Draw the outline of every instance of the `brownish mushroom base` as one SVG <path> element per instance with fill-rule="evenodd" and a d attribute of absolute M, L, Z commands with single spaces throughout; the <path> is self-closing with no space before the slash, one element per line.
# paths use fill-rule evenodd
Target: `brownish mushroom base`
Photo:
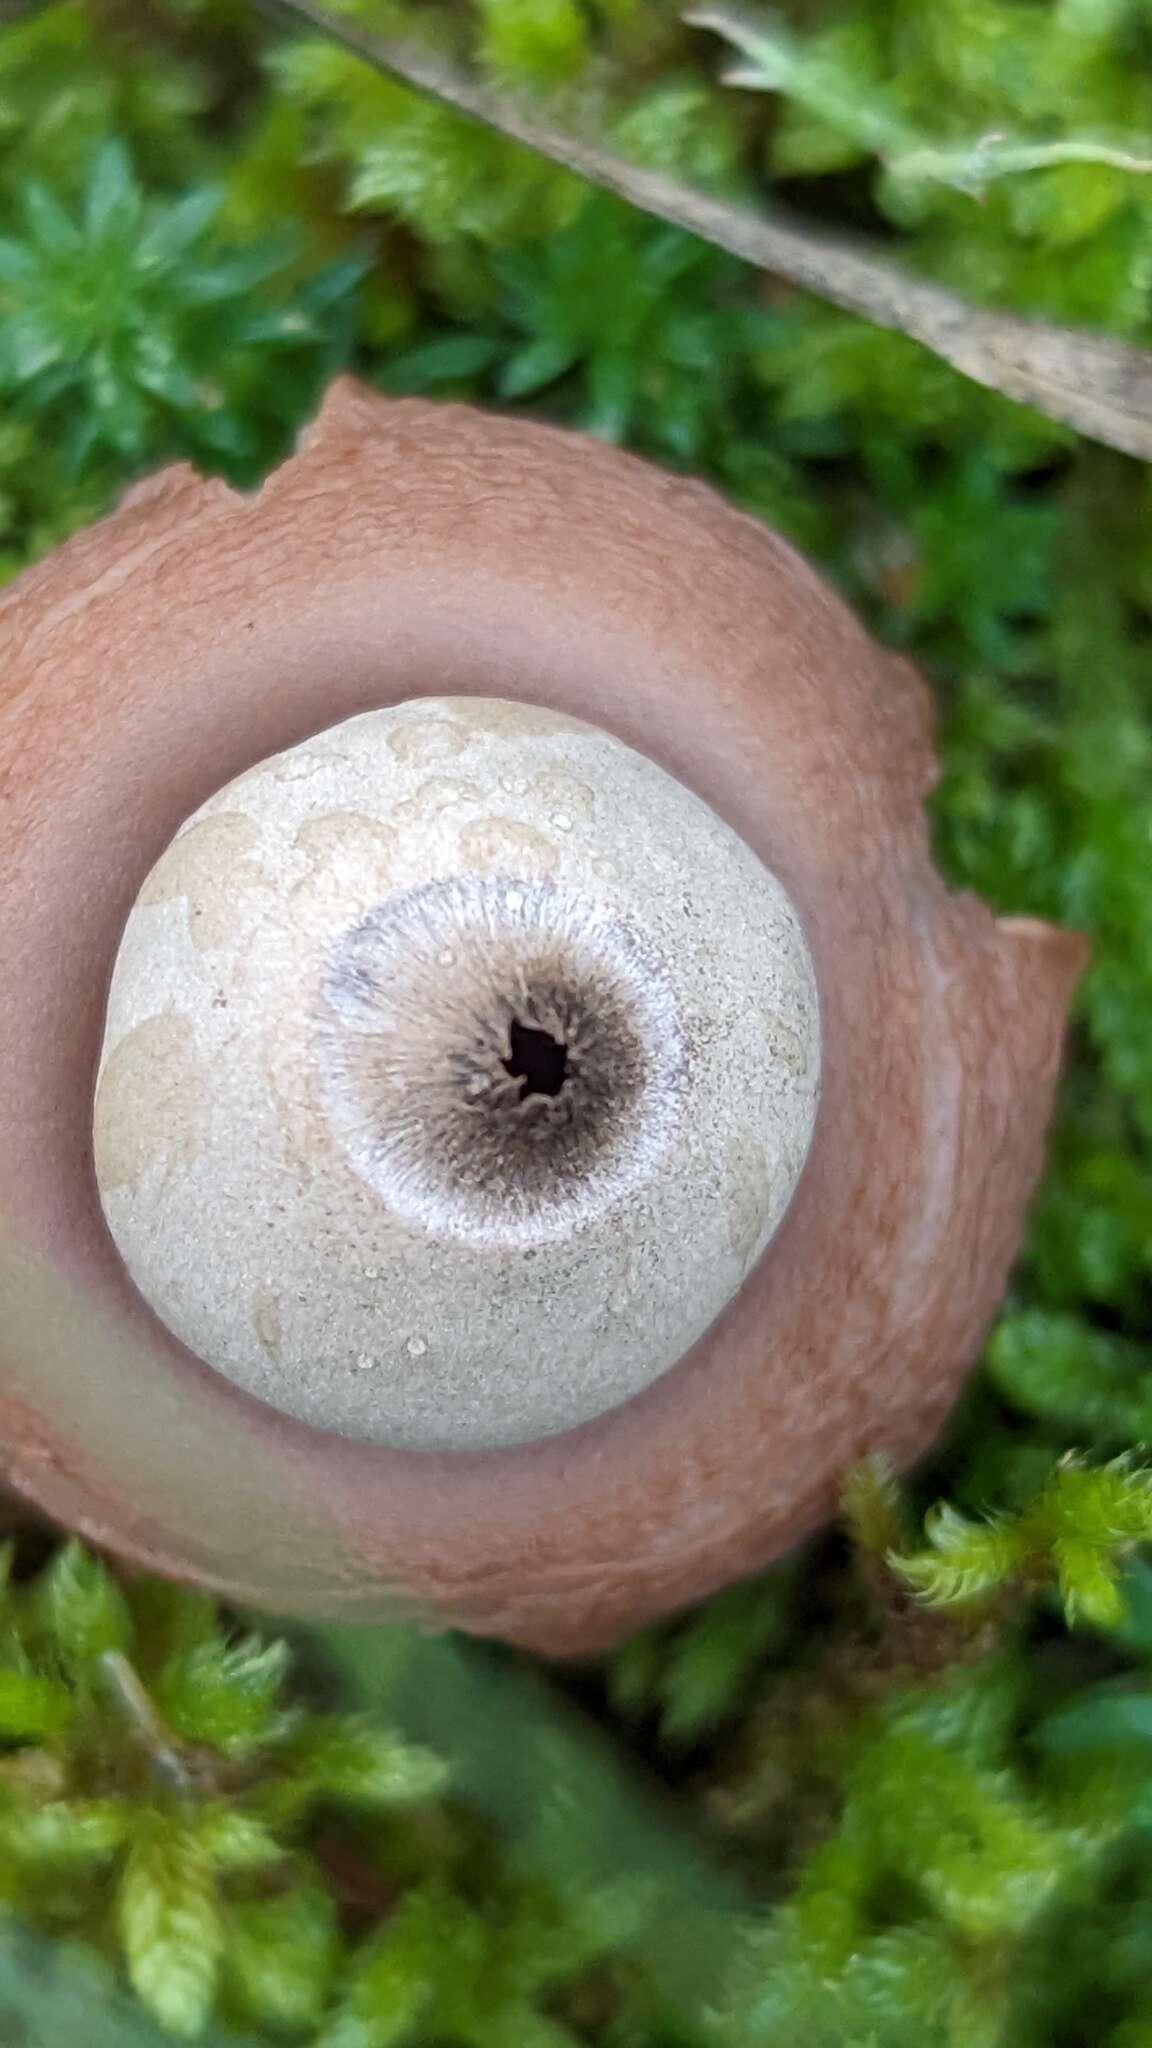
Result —
<path fill-rule="evenodd" d="M 785 544 L 702 488 L 563 431 L 463 410 L 385 401 L 343 382 L 294 457 L 251 498 L 176 468 L 134 490 L 119 511 L 19 579 L 0 600 L 4 687 L 0 708 L 0 1421 L 11 1482 L 55 1517 L 129 1557 L 282 1612 L 371 1615 L 406 1606 L 548 1652 L 587 1652 L 769 1560 L 828 1516 L 844 1468 L 874 1447 L 908 1462 L 930 1445 L 1001 1292 L 1040 1161 L 1068 997 L 1085 958 L 1081 940 L 950 895 L 932 868 L 922 801 L 934 777 L 928 696 L 909 665 L 876 648 L 842 604 Z M 566 711 L 628 741 L 698 793 L 760 854 L 800 911 L 820 988 L 823 1091 L 808 1163 L 781 1228 L 727 1310 L 677 1366 L 629 1402 L 560 1436 L 487 1452 L 423 1453 L 357 1443 L 275 1413 L 205 1367 L 169 1335 L 128 1281 L 104 1224 L 91 1163 L 92 1096 L 109 975 L 128 913 L 150 868 L 188 813 L 247 766 L 353 714 L 416 696 L 488 696 Z"/>

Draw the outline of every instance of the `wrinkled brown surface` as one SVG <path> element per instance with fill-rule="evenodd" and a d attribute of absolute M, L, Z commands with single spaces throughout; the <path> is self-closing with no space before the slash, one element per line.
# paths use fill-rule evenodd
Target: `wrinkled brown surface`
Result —
<path fill-rule="evenodd" d="M 294 458 L 251 499 L 177 468 L 136 489 L 120 510 L 20 578 L 0 599 L 0 1422 L 9 1478 L 50 1512 L 111 1547 L 282 1611 L 373 1613 L 402 1598 L 462 1625 L 554 1652 L 589 1650 L 769 1559 L 827 1516 L 843 1468 L 872 1446 L 907 1462 L 931 1442 L 997 1302 L 1039 1166 L 1068 995 L 1084 960 L 1082 941 L 948 894 L 931 866 L 922 802 L 933 776 L 928 695 L 908 665 L 881 651 L 793 551 L 703 488 L 556 429 L 416 402 L 388 403 L 345 381 Z M 824 1093 L 809 1164 L 784 1226 L 728 1311 L 676 1370 L 627 1406 L 567 1435 L 513 1450 L 450 1456 L 382 1451 L 309 1430 L 255 1403 L 195 1361 L 160 1326 L 124 1276 L 101 1219 L 89 1152 L 91 1101 L 106 986 L 124 920 L 148 870 L 186 814 L 247 765 L 351 714 L 414 695 L 472 693 L 545 703 L 613 730 L 697 789 L 761 854 L 790 892 L 807 927 L 824 1005 Z"/>

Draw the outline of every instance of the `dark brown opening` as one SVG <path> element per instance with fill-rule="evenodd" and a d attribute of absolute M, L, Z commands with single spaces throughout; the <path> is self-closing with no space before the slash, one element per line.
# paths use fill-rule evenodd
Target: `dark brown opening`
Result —
<path fill-rule="evenodd" d="M 569 1075 L 568 1048 L 550 1033 L 523 1024 L 514 1018 L 509 1030 L 510 1054 L 502 1063 L 508 1074 L 522 1081 L 520 1093 L 521 1101 L 533 1094 L 554 1097 L 559 1095 Z"/>
<path fill-rule="evenodd" d="M 666 1093 L 674 1082 L 655 972 L 627 928 L 542 880 L 511 884 L 501 878 L 467 877 L 422 885 L 370 911 L 338 939 L 326 976 L 321 1039 L 334 1100 L 366 1177 L 440 1229 L 445 1218 L 481 1232 L 486 1244 L 502 1234 L 552 1230 L 566 1217 L 609 1197 L 619 1173 L 642 1153 L 662 1104 L 653 1086 L 654 1066 L 641 1029 L 652 1028 Z"/>

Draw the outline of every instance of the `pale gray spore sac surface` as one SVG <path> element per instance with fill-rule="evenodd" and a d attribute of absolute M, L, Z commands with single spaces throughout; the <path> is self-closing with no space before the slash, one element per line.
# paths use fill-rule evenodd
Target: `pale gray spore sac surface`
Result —
<path fill-rule="evenodd" d="M 413 1449 L 462 1450 L 514 1444 L 572 1428 L 630 1398 L 677 1363 L 726 1305 L 779 1226 L 805 1163 L 820 1092 L 819 1003 L 811 959 L 794 907 L 764 863 L 703 801 L 643 755 L 602 731 L 539 708 L 483 699 L 422 700 L 358 716 L 256 766 L 202 805 L 163 854 L 130 914 L 113 973 L 95 1108 L 96 1172 L 107 1222 L 132 1278 L 163 1321 L 208 1364 L 257 1397 L 317 1428 Z"/>

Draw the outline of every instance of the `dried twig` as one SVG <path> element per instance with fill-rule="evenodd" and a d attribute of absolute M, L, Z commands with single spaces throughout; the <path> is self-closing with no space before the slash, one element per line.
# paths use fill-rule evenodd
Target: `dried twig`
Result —
<path fill-rule="evenodd" d="M 1090 437 L 1145 460 L 1152 459 L 1152 352 L 1111 337 L 978 307 L 959 295 L 914 276 L 868 247 L 710 196 L 654 170 L 632 163 L 598 144 L 550 123 L 520 99 L 485 85 L 414 42 L 369 35 L 310 0 L 252 0 L 261 11 L 285 24 L 324 36 L 384 73 L 487 125 L 641 209 L 880 326 L 906 333 L 972 379 L 1072 427 Z"/>

